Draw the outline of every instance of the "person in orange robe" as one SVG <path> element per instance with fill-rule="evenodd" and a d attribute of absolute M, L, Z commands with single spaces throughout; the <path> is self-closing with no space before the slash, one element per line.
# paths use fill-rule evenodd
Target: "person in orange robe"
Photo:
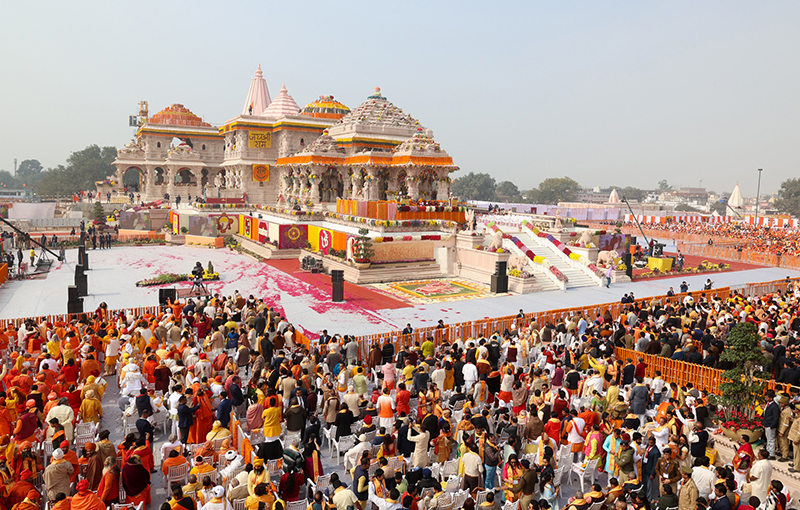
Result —
<path fill-rule="evenodd" d="M 151 354 L 148 358 L 143 365 L 142 370 L 142 374 L 146 376 L 148 382 L 153 383 L 155 382 L 154 373 L 156 367 L 158 366 L 158 362 L 155 355 Z"/>
<path fill-rule="evenodd" d="M 82 480 L 76 484 L 77 494 L 72 497 L 71 510 L 105 510 L 106 506 L 100 498 L 90 490 L 89 482 L 86 480 Z"/>
<path fill-rule="evenodd" d="M 73 483 L 74 483 L 80 470 L 79 465 L 79 460 L 75 451 L 70 449 L 69 442 L 65 441 L 61 441 L 60 446 L 61 450 L 65 452 L 63 459 L 69 462 L 73 465 L 74 471 L 70 478 Z"/>
<path fill-rule="evenodd" d="M 115 458 L 111 457 L 107 457 L 104 462 L 102 478 L 97 490 L 98 497 L 107 505 L 119 503 L 119 497 L 120 471 L 116 464 Z"/>
<path fill-rule="evenodd" d="M 71 506 L 72 498 L 64 496 L 63 499 L 58 499 L 58 495 L 56 501 L 50 510 L 71 510 Z"/>
<path fill-rule="evenodd" d="M 169 454 L 169 457 L 162 462 L 162 471 L 165 476 L 167 476 L 169 472 L 169 468 L 175 466 L 179 466 L 185 464 L 189 464 L 186 458 L 176 450 L 172 449 Z"/>
<path fill-rule="evenodd" d="M 3 396 L 0 396 L 0 437 L 6 436 L 10 436 L 12 432 L 13 428 L 13 423 L 17 420 L 13 418 L 9 410 L 6 405 L 4 394 Z"/>
<path fill-rule="evenodd" d="M 212 406 L 207 391 L 202 389 L 197 390 L 197 394 L 193 400 L 192 407 L 196 406 L 200 407 L 194 417 L 194 422 L 190 429 L 188 443 L 193 444 L 204 441 L 208 433 L 213 427 L 213 415 Z"/>
<path fill-rule="evenodd" d="M 86 360 L 83 361 L 80 366 L 80 379 L 85 380 L 96 371 L 98 375 L 102 370 L 99 362 L 95 358 L 96 354 L 89 354 Z"/>
<path fill-rule="evenodd" d="M 30 491 L 36 491 L 35 486 L 30 482 L 33 478 L 33 474 L 30 470 L 26 469 L 20 472 L 19 481 L 9 488 L 8 492 L 8 496 L 6 499 L 6 506 L 9 510 L 25 499 Z"/>
<path fill-rule="evenodd" d="M 122 469 L 121 482 L 126 494 L 126 499 L 125 503 L 137 505 L 141 502 L 145 502 L 145 507 L 151 503 L 150 478 L 150 473 L 142 464 L 140 458 L 136 455 L 132 455 Z"/>
<path fill-rule="evenodd" d="M 39 500 L 41 496 L 36 489 L 29 490 L 24 499 L 20 502 L 11 507 L 11 510 L 39 510 Z"/>
<path fill-rule="evenodd" d="M 155 472 L 154 463 L 154 458 L 152 450 L 144 435 L 141 435 L 136 442 L 136 446 L 133 450 L 133 455 L 138 455 L 143 466 L 150 472 Z"/>

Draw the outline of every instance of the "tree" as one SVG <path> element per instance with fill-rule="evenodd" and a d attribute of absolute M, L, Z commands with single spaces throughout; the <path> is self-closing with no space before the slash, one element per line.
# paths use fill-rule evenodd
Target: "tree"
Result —
<path fill-rule="evenodd" d="M 575 194 L 580 188 L 579 183 L 568 177 L 550 178 L 546 179 L 540 183 L 537 193 L 535 193 L 537 203 L 548 204 L 554 205 L 560 202 L 567 202 L 574 201 Z"/>
<path fill-rule="evenodd" d="M 703 212 L 698 209 L 688 204 L 678 204 L 680 205 L 676 206 L 675 210 L 681 212 Z"/>
<path fill-rule="evenodd" d="M 637 188 L 628 186 L 628 187 L 617 187 L 619 198 L 625 198 L 630 201 L 635 201 L 640 202 L 647 197 L 647 191 Z"/>
<path fill-rule="evenodd" d="M 793 178 L 785 181 L 781 184 L 781 188 L 778 192 L 778 197 L 774 203 L 775 208 L 780 212 L 792 215 L 796 217 L 800 215 L 800 178 Z"/>
<path fill-rule="evenodd" d="M 67 160 L 67 166 L 60 165 L 41 173 L 41 180 L 35 189 L 41 196 L 56 195 L 67 195 L 80 190 L 95 190 L 95 181 L 105 179 L 109 176 L 114 174 L 115 168 L 112 164 L 117 154 L 116 148 L 110 146 L 102 147 L 91 145 L 82 150 L 71 153 Z"/>
<path fill-rule="evenodd" d="M 517 186 L 513 182 L 509 181 L 502 181 L 497 185 L 495 193 L 499 200 L 501 198 L 511 202 L 516 202 L 520 197 L 520 192 Z"/>
<path fill-rule="evenodd" d="M 669 185 L 667 180 L 663 179 L 658 182 L 658 191 L 660 192 L 664 192 L 673 191 L 673 186 Z"/>
<path fill-rule="evenodd" d="M 722 377 L 727 381 L 719 385 L 719 395 L 712 395 L 713 401 L 722 408 L 727 421 L 733 421 L 743 425 L 745 420 L 753 421 L 756 414 L 756 404 L 762 395 L 765 385 L 757 379 L 763 376 L 762 368 L 766 360 L 762 354 L 760 344 L 761 340 L 756 327 L 753 323 L 746 322 L 735 325 L 728 336 L 728 345 L 719 356 L 721 361 L 729 362 L 734 368 L 723 372 Z"/>
<path fill-rule="evenodd" d="M 710 204 L 710 211 L 712 214 L 715 212 L 722 216 L 725 216 L 727 212 L 727 206 L 725 201 L 718 201 Z"/>
<path fill-rule="evenodd" d="M 38 160 L 34 159 L 28 159 L 21 162 L 17 170 L 17 177 L 23 179 L 27 177 L 35 175 L 40 173 L 43 169 L 42 165 Z"/>
<path fill-rule="evenodd" d="M 5 170 L 0 170 L 0 187 L 11 188 L 18 188 L 18 182 L 11 173 Z"/>
<path fill-rule="evenodd" d="M 452 184 L 452 188 L 453 194 L 467 200 L 491 201 L 495 200 L 496 192 L 496 184 L 495 179 L 488 174 L 484 173 L 475 173 L 471 172 L 454 180 Z"/>

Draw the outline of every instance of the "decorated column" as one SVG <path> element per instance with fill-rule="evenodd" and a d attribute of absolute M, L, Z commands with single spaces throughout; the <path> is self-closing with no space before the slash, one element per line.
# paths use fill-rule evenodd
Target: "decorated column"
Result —
<path fill-rule="evenodd" d="M 379 186 L 377 172 L 378 174 L 378 169 L 372 166 L 367 168 L 367 175 L 364 181 L 364 199 L 368 201 L 374 201 L 379 199 Z"/>
<path fill-rule="evenodd" d="M 314 165 L 310 167 L 308 179 L 310 184 L 310 200 L 314 203 L 320 201 L 320 194 L 319 190 L 321 177 L 320 178 L 321 169 Z"/>
<path fill-rule="evenodd" d="M 445 169 L 439 169 L 437 173 L 437 200 L 442 201 L 446 201 L 450 199 L 451 182 L 449 176 L 449 170 Z"/>
<path fill-rule="evenodd" d="M 409 169 L 407 173 L 406 179 L 406 183 L 408 191 L 408 195 L 410 199 L 415 200 L 419 200 L 419 184 L 420 178 L 419 176 L 420 170 L 416 169 Z"/>

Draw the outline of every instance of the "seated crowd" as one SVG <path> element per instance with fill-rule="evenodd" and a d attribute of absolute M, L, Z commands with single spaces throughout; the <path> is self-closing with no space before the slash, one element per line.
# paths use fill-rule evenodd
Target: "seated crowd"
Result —
<path fill-rule="evenodd" d="M 66 323 L 29 320 L 0 332 L 0 353 L 10 364 L 0 372 L 0 447 L 1 510 L 55 509 L 98 510 L 115 504 L 152 505 L 151 475 L 161 469 L 169 495 L 161 509 L 338 510 L 505 509 L 638 509 L 787 510 L 787 493 L 781 482 L 772 478 L 772 457 L 800 459 L 799 394 L 767 393 L 763 414 L 767 443 L 756 455 L 748 441 L 742 441 L 731 466 L 723 465 L 709 433 L 713 411 L 704 389 L 667 380 L 647 367 L 643 354 L 650 353 L 690 362 L 721 355 L 733 324 L 754 322 L 779 377 L 797 366 L 791 359 L 800 323 L 797 318 L 798 290 L 790 293 L 708 300 L 703 295 L 668 306 L 632 303 L 616 318 L 607 312 L 591 319 L 578 314 L 551 325 L 520 317 L 516 328 L 486 336 L 398 345 L 389 340 L 369 346 L 353 337 L 323 334 L 309 345 L 280 314 L 260 300 L 239 295 L 171 303 L 156 314 L 138 316 L 101 309 Z M 102 417 L 108 403 L 122 407 L 125 437 L 117 446 L 109 438 L 118 425 Z M 320 448 L 326 446 L 337 468 L 325 473 Z M 158 447 L 153 440 L 159 426 L 170 438 Z M 643 356 L 616 358 L 625 347 L 641 352 Z M 106 401 L 119 388 L 118 402 Z"/>

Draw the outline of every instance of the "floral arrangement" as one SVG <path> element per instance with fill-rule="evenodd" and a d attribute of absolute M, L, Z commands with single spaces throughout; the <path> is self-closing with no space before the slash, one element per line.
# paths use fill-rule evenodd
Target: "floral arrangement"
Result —
<path fill-rule="evenodd" d="M 192 207 L 199 209 L 229 209 L 244 208 L 246 209 L 251 207 L 245 204 L 216 204 L 198 203 L 194 203 Z"/>
<path fill-rule="evenodd" d="M 400 206 L 397 208 L 398 212 L 466 212 L 466 207 L 435 206 Z"/>
<path fill-rule="evenodd" d="M 142 287 L 166 284 L 178 282 L 185 281 L 190 277 L 186 274 L 164 273 L 153 278 L 137 281 L 136 284 L 137 287 Z"/>
<path fill-rule="evenodd" d="M 510 269 L 507 271 L 507 275 L 519 278 L 528 279 L 526 278 L 531 278 L 533 275 L 526 271 L 522 271 L 518 269 Z"/>
<path fill-rule="evenodd" d="M 319 179 L 319 176 L 316 174 L 312 174 L 307 178 L 311 181 L 315 181 Z"/>
<path fill-rule="evenodd" d="M 420 241 L 431 240 L 433 241 L 446 240 L 450 239 L 451 235 L 417 235 L 415 236 L 398 236 L 394 237 L 390 236 L 377 237 L 372 241 L 376 243 L 386 242 L 409 241 Z"/>
<path fill-rule="evenodd" d="M 763 428 L 762 417 L 761 415 L 756 415 L 751 419 L 746 416 L 743 412 L 736 410 L 730 411 L 730 416 L 726 416 L 726 412 L 721 410 L 715 413 L 721 427 L 737 431 L 740 429 L 752 431 Z"/>
<path fill-rule="evenodd" d="M 556 266 L 550 266 L 549 269 L 551 273 L 555 275 L 558 280 L 565 283 L 569 280 L 568 279 Z"/>

